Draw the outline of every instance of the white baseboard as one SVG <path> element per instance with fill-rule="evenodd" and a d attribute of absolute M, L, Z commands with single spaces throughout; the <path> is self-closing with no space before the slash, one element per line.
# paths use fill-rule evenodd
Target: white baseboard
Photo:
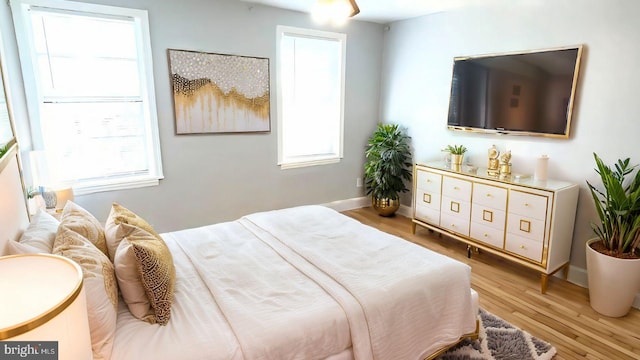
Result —
<path fill-rule="evenodd" d="M 371 197 L 359 197 L 357 198 L 345 199 L 323 204 L 321 204 L 325 206 L 333 209 L 340 212 L 360 208 L 367 207 L 371 206 Z"/>
<path fill-rule="evenodd" d="M 587 273 L 586 269 L 570 265 L 569 268 L 568 281 L 579 286 L 586 288 L 588 287 L 588 280 Z M 563 275 L 559 271 L 556 275 L 560 277 Z"/>
<path fill-rule="evenodd" d="M 371 206 L 371 200 L 369 196 L 362 197 L 336 201 L 324 204 L 323 205 L 331 208 L 337 211 L 344 211 Z M 588 278 L 586 269 L 570 265 L 570 268 L 567 280 L 572 283 L 585 288 L 588 288 Z M 400 215 L 410 218 L 412 217 L 412 208 L 402 204 L 397 212 Z M 635 308 L 640 309 L 640 292 L 636 296 L 633 306 Z M 554 276 L 562 277 L 561 271 Z"/>

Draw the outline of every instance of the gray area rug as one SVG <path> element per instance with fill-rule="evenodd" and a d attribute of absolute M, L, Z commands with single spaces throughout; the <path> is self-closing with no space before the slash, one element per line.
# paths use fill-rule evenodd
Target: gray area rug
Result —
<path fill-rule="evenodd" d="M 439 360 L 545 360 L 552 359 L 556 353 L 556 349 L 550 344 L 541 340 L 514 326 L 502 319 L 490 313 L 480 309 L 479 316 L 481 321 L 479 339 L 474 341 L 465 340 L 436 359 Z"/>

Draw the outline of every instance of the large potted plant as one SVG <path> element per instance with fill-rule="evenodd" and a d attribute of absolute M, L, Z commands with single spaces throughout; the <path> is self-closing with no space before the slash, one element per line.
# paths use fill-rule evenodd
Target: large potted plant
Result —
<path fill-rule="evenodd" d="M 372 205 L 381 216 L 391 216 L 397 211 L 400 205 L 399 193 L 408 191 L 405 181 L 411 180 L 411 153 L 409 141 L 410 137 L 396 124 L 379 124 L 373 135 L 369 138 L 365 154 L 366 158 L 365 167 L 365 179 L 366 193 L 372 195 Z"/>
<path fill-rule="evenodd" d="M 602 183 L 601 188 L 595 186 L 587 181 L 600 221 L 599 225 L 592 223 L 592 227 L 597 237 L 588 241 L 586 245 L 588 282 L 590 299 L 590 303 L 593 309 L 606 316 L 617 317 L 626 315 L 632 306 L 635 296 L 640 290 L 640 211 L 640 172 L 636 171 L 636 165 L 630 165 L 630 159 L 618 160 L 613 169 L 607 165 L 594 153 L 596 169 Z"/>

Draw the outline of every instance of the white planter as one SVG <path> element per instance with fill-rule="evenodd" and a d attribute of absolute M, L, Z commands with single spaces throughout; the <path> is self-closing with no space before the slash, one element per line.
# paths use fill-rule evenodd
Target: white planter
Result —
<path fill-rule="evenodd" d="M 592 249 L 588 244 L 600 240 L 596 238 L 587 241 L 586 248 L 586 252 L 588 283 L 590 302 L 592 308 L 600 314 L 611 317 L 618 317 L 625 316 L 631 308 L 637 293 L 640 292 L 640 259 L 621 259 L 602 254 Z"/>

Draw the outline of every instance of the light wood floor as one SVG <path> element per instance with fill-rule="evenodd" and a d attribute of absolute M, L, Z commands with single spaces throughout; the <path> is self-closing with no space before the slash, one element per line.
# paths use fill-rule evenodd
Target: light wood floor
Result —
<path fill-rule="evenodd" d="M 418 226 L 414 236 L 411 232 L 411 220 L 399 215 L 389 218 L 378 216 L 372 208 L 363 208 L 344 212 L 344 214 L 384 231 L 398 236 L 468 264 L 472 267 L 472 288 L 478 292 L 482 308 L 506 320 L 529 333 L 553 344 L 557 350 L 555 360 L 566 359 L 640 359 L 640 310 L 634 309 L 624 318 L 608 318 L 600 315 L 590 308 L 586 289 L 554 277 L 550 278 L 547 293 L 541 295 L 539 274 L 533 271 L 506 261 L 487 253 L 474 254 L 471 259 L 466 258 L 466 245 L 450 238 L 438 235 Z"/>

